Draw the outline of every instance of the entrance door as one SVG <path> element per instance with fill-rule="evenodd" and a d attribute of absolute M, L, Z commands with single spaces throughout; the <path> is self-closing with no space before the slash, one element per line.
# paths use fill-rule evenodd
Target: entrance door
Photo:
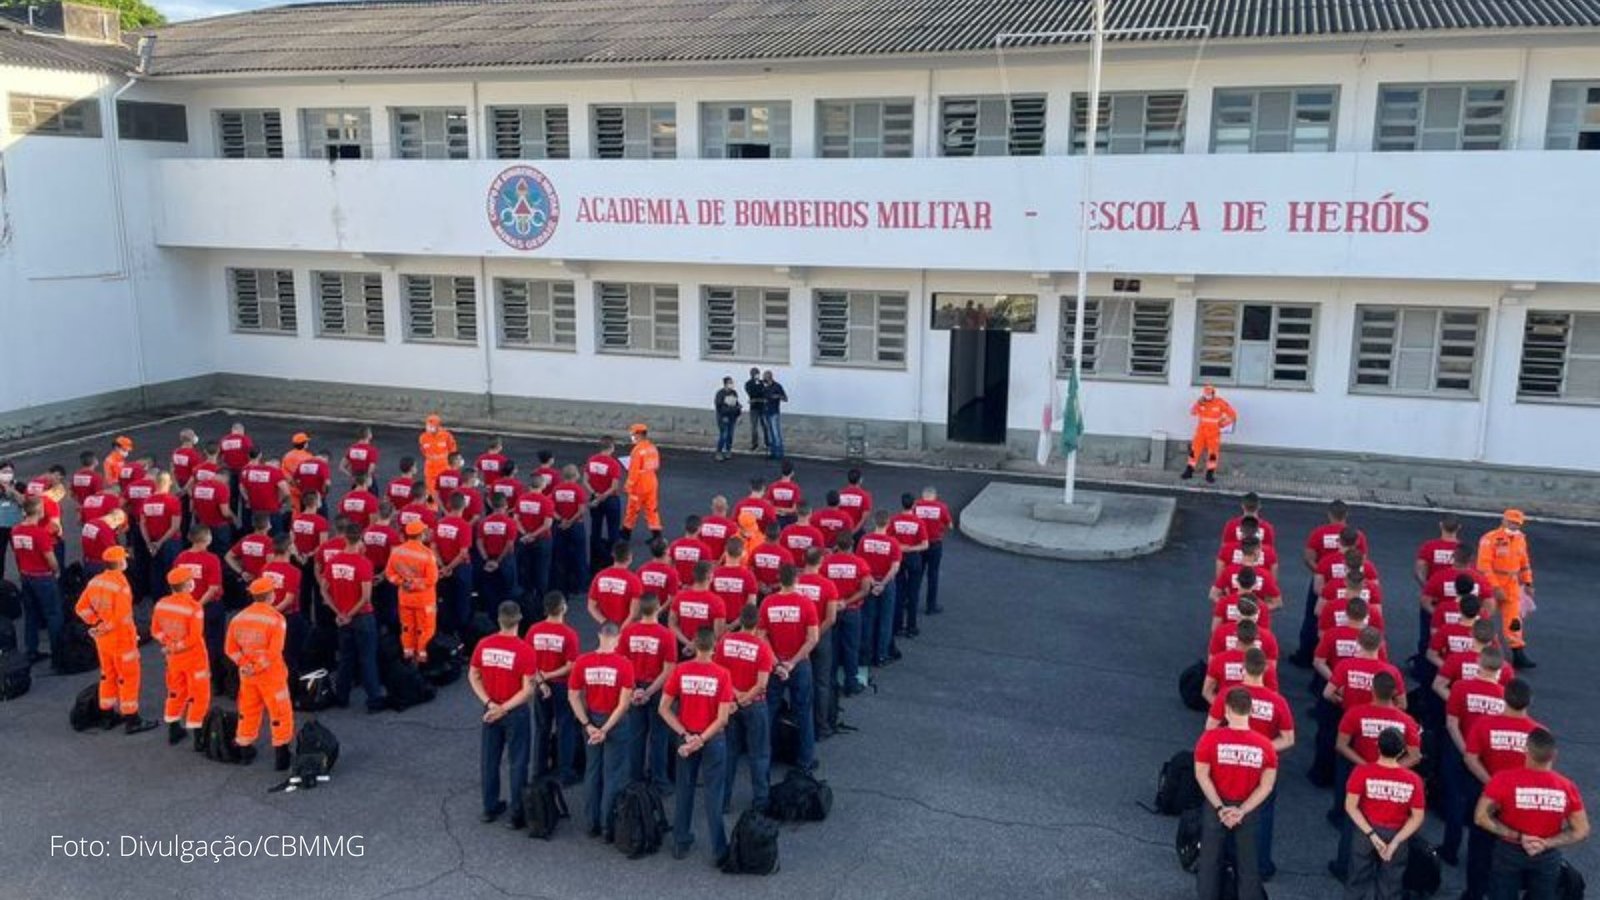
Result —
<path fill-rule="evenodd" d="M 994 444 L 1005 444 L 1009 384 L 1010 330 L 955 329 L 950 331 L 950 349 L 948 391 L 947 439 L 955 442 Z"/>

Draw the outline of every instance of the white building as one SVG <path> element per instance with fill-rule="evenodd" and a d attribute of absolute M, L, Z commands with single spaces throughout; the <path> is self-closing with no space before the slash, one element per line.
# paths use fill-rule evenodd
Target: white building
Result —
<path fill-rule="evenodd" d="M 1154 29 L 1110 43 L 1089 211 L 1080 188 L 1089 56 L 1083 36 L 1001 37 L 1085 29 L 1083 0 L 694 2 L 468 2 L 291 6 L 164 28 L 139 75 L 132 51 L 78 66 L 20 47 L 65 47 L 64 40 L 0 31 L 0 91 L 4 96 L 0 318 L 12 337 L 0 366 L 0 422 L 14 432 L 128 403 L 217 398 L 295 408 L 419 410 L 606 428 L 643 416 L 672 432 L 710 432 L 709 402 L 721 375 L 773 367 L 790 389 L 789 438 L 841 440 L 847 421 L 864 422 L 873 447 L 916 450 L 955 439 L 1005 441 L 1029 454 L 1053 375 L 1066 372 L 1080 215 L 1090 216 L 1090 344 L 1084 400 L 1092 458 L 1138 462 L 1157 432 L 1184 439 L 1196 386 L 1211 381 L 1240 409 L 1239 458 L 1273 467 L 1357 456 L 1466 484 L 1491 473 L 1565 469 L 1592 491 L 1600 421 L 1600 152 L 1600 96 L 1600 11 L 1592 3 L 1426 2 L 1112 4 L 1112 27 Z M 1011 332 L 952 333 L 934 310 L 1001 298 Z M 984 380 L 1002 418 L 952 420 L 951 406 Z M 128 84 L 123 133 L 112 141 L 112 93 Z M 953 333 L 991 355 L 953 353 Z"/>

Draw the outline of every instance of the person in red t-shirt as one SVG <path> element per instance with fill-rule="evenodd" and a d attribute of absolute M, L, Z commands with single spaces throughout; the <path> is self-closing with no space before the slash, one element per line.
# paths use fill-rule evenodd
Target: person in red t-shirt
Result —
<path fill-rule="evenodd" d="M 1219 545 L 1242 539 L 1245 520 L 1250 519 L 1254 521 L 1264 545 L 1276 547 L 1275 529 L 1261 513 L 1261 500 L 1258 494 L 1252 491 L 1245 494 L 1240 501 L 1241 513 L 1227 521 L 1222 530 Z"/>
<path fill-rule="evenodd" d="M 1322 787 L 1336 786 L 1336 734 L 1340 713 L 1340 708 L 1323 695 L 1325 683 L 1333 677 L 1333 670 L 1341 661 L 1358 656 L 1361 652 L 1360 636 L 1368 630 L 1368 616 L 1365 602 L 1355 598 L 1349 602 L 1346 624 L 1334 627 L 1323 633 L 1316 647 L 1313 665 L 1315 674 L 1311 684 L 1316 701 L 1314 706 L 1317 728 L 1313 746 L 1314 750 L 1313 763 L 1309 773 L 1313 784 Z M 1386 648 L 1379 632 L 1378 659 L 1387 660 Z"/>
<path fill-rule="evenodd" d="M 465 514 L 469 499 L 463 494 L 457 494 L 451 498 L 447 514 L 440 518 L 433 531 L 433 546 L 439 561 L 439 580 L 437 586 L 443 630 L 462 634 L 472 621 L 474 573 L 471 553 L 474 543 L 474 531 Z M 484 607 L 498 609 L 500 600 L 492 603 L 485 601 Z"/>
<path fill-rule="evenodd" d="M 567 605 L 565 595 L 553 590 L 542 597 L 545 618 L 528 629 L 523 639 L 534 649 L 536 660 L 534 707 L 534 778 L 554 774 L 564 787 L 575 785 L 579 780 L 575 770 L 575 760 L 578 744 L 577 723 L 567 699 L 569 674 L 578 655 L 579 639 L 577 633 L 566 623 Z"/>
<path fill-rule="evenodd" d="M 822 573 L 823 550 L 819 545 L 805 550 L 803 561 L 804 567 L 796 579 L 795 592 L 807 597 L 816 606 L 818 621 L 818 639 L 810 655 L 813 688 L 811 705 L 814 730 L 817 741 L 832 738 L 837 720 L 838 706 L 833 702 L 835 661 L 835 626 L 841 611 L 840 597 L 834 583 Z"/>
<path fill-rule="evenodd" d="M 622 628 L 619 637 L 619 650 L 629 658 L 634 667 L 635 689 L 632 700 L 633 752 L 630 769 L 631 781 L 647 780 L 660 792 L 672 786 L 668 776 L 668 729 L 658 713 L 658 698 L 678 659 L 677 644 L 672 632 L 659 621 L 661 602 L 658 595 L 648 589 L 639 602 L 639 618 Z"/>
<path fill-rule="evenodd" d="M 750 561 L 750 569 L 757 579 L 759 596 L 765 596 L 778 588 L 781 566 L 794 564 L 794 556 L 779 542 L 780 530 L 778 524 L 774 521 L 764 526 L 765 540 L 748 553 Z"/>
<path fill-rule="evenodd" d="M 1575 783 L 1554 771 L 1557 752 L 1555 736 L 1541 727 L 1528 734 L 1526 767 L 1498 772 L 1486 785 L 1476 807 L 1474 820 L 1478 827 L 1501 841 L 1493 849 L 1489 883 L 1490 895 L 1497 900 L 1516 897 L 1525 886 L 1529 900 L 1555 900 L 1563 858 L 1561 849 L 1587 839 L 1591 829 L 1581 795 Z"/>
<path fill-rule="evenodd" d="M 756 515 L 758 523 L 764 533 L 766 524 L 777 522 L 778 511 L 776 507 L 766 496 L 767 481 L 759 475 L 750 479 L 751 491 L 745 498 L 741 498 L 734 506 L 732 516 L 736 521 L 740 520 L 744 512 L 748 510 Z"/>
<path fill-rule="evenodd" d="M 1381 672 L 1372 679 L 1373 702 L 1346 710 L 1339 722 L 1336 743 L 1338 758 L 1335 781 L 1336 787 L 1348 784 L 1351 772 L 1358 766 L 1379 761 L 1378 738 L 1387 729 L 1398 729 L 1403 735 L 1406 748 L 1397 761 L 1408 770 L 1421 761 L 1421 733 L 1416 721 L 1395 704 L 1402 696 L 1399 683 L 1391 673 Z M 1329 818 L 1341 828 L 1337 857 L 1329 866 L 1329 871 L 1342 881 L 1347 877 L 1354 830 L 1349 818 L 1343 814 L 1343 794 L 1337 794 Z"/>
<path fill-rule="evenodd" d="M 233 594 L 236 603 L 247 596 L 246 587 L 260 576 L 272 551 L 273 541 L 270 515 L 260 514 L 253 517 L 253 531 L 238 539 L 222 558 L 234 578 L 228 588 Z"/>
<path fill-rule="evenodd" d="M 767 486 L 765 498 L 773 504 L 781 528 L 786 528 L 794 524 L 800 517 L 799 508 L 803 502 L 803 493 L 795 478 L 795 467 L 792 461 L 784 460 L 780 466 L 780 477 Z"/>
<path fill-rule="evenodd" d="M 1476 802 L 1477 790 L 1466 764 L 1468 738 L 1478 721 L 1503 714 L 1506 710 L 1505 689 L 1499 682 L 1499 673 L 1503 663 L 1501 652 L 1491 647 L 1480 654 L 1475 677 L 1459 679 L 1451 685 L 1444 707 L 1444 720 L 1448 741 L 1442 742 L 1443 758 L 1440 768 L 1445 803 L 1442 810 L 1445 826 L 1440 852 L 1442 858 L 1456 860 L 1465 825 Z M 1488 857 L 1480 852 L 1480 867 Z"/>
<path fill-rule="evenodd" d="M 714 637 L 720 635 L 726 620 L 724 605 L 721 597 L 711 589 L 715 566 L 709 561 L 695 563 L 689 586 L 681 589 L 670 607 L 668 624 L 680 644 L 684 658 L 692 657 L 694 636 L 702 627 L 711 629 Z"/>
<path fill-rule="evenodd" d="M 928 528 L 915 513 L 916 497 L 909 493 L 903 493 L 900 498 L 902 512 L 890 516 L 889 531 L 901 545 L 902 563 L 896 575 L 895 595 L 894 635 L 915 638 L 920 634 L 917 622 L 918 608 L 926 561 L 926 553 L 930 546 Z"/>
<path fill-rule="evenodd" d="M 85 574 L 91 578 L 106 569 L 103 560 L 105 550 L 121 543 L 121 533 L 127 525 L 127 515 L 120 509 L 113 509 L 102 517 L 85 522 L 80 533 L 81 557 Z"/>
<path fill-rule="evenodd" d="M 368 479 L 368 483 L 375 472 L 380 459 L 380 452 L 373 440 L 373 433 L 371 427 L 361 427 L 358 432 L 356 439 L 347 449 L 340 463 L 340 469 L 358 483 L 364 475 Z"/>
<path fill-rule="evenodd" d="M 1257 623 L 1258 643 L 1268 659 L 1276 663 L 1279 657 L 1279 645 L 1273 633 L 1259 622 L 1260 608 L 1254 600 L 1248 597 L 1241 597 L 1236 602 L 1237 618 L 1221 622 L 1212 633 L 1207 652 L 1207 658 L 1226 651 L 1234 649 L 1238 646 L 1237 630 L 1239 622 L 1248 620 Z"/>
<path fill-rule="evenodd" d="M 497 607 L 500 602 L 517 599 L 520 594 L 516 552 L 517 548 L 518 526 L 516 520 L 510 513 L 507 498 L 497 492 L 491 499 L 490 513 L 477 523 L 477 548 L 482 565 L 474 575 L 474 581 L 488 606 Z M 458 494 L 457 499 L 466 499 Z"/>
<path fill-rule="evenodd" d="M 416 471 L 416 462 L 412 456 L 404 456 L 398 461 L 398 475 L 387 484 L 384 495 L 397 509 L 402 509 L 421 497 L 416 491 L 416 486 L 419 481 Z"/>
<path fill-rule="evenodd" d="M 1471 778 L 1454 771 L 1448 774 L 1457 781 L 1448 786 L 1457 788 L 1453 797 L 1471 815 L 1486 784 L 1495 776 L 1504 771 L 1523 768 L 1527 761 L 1528 736 L 1542 725 L 1528 714 L 1532 696 L 1531 686 L 1525 680 L 1515 679 L 1505 687 L 1504 712 L 1479 717 L 1468 735 L 1463 763 Z M 1467 853 L 1468 889 L 1481 895 L 1487 886 L 1495 842 L 1492 835 L 1481 828 L 1467 829 Z"/>
<path fill-rule="evenodd" d="M 501 496 L 500 488 L 510 486 L 518 489 L 512 502 L 519 529 L 517 548 L 517 562 L 519 581 L 524 605 L 530 607 L 549 590 L 553 549 L 554 509 L 552 501 L 539 487 L 537 481 L 532 489 L 520 491 L 521 485 L 514 476 L 515 462 L 508 460 L 503 468 L 504 474 L 493 486 L 493 492 Z"/>
<path fill-rule="evenodd" d="M 509 808 L 512 812 L 507 824 L 516 831 L 526 827 L 526 817 L 522 805 L 523 787 L 528 784 L 531 727 L 528 702 L 535 692 L 536 659 L 534 650 L 517 635 L 522 618 L 521 607 L 509 600 L 497 608 L 498 633 L 482 638 L 472 652 L 467 681 L 483 708 L 481 747 L 482 822 L 493 822 Z M 508 756 L 509 802 L 502 799 L 500 785 L 502 756 Z"/>
<path fill-rule="evenodd" d="M 348 705 L 352 687 L 359 669 L 368 712 L 386 709 L 386 699 L 379 676 L 377 650 L 378 630 L 374 614 L 374 582 L 376 573 L 365 551 L 362 528 L 348 521 L 343 531 L 345 549 L 331 557 L 319 572 L 324 603 L 333 613 L 338 632 L 338 652 L 339 662 L 335 685 L 336 703 L 342 707 Z"/>
<path fill-rule="evenodd" d="M 68 485 L 70 493 L 80 508 L 88 497 L 100 492 L 104 485 L 104 481 L 98 470 L 99 464 L 99 457 L 91 451 L 85 451 L 79 456 L 80 468 L 71 475 Z"/>
<path fill-rule="evenodd" d="M 213 542 L 210 549 L 215 553 L 223 553 L 232 546 L 234 533 L 240 524 L 234 510 L 232 495 L 227 479 L 220 477 L 206 477 L 200 473 L 189 490 L 191 516 L 196 523 L 204 525 L 210 530 Z"/>
<path fill-rule="evenodd" d="M 723 820 L 724 780 L 729 777 L 725 731 L 736 704 L 731 673 L 711 660 L 717 639 L 711 627 L 701 627 L 693 637 L 695 659 L 677 665 L 664 685 L 658 711 L 668 728 L 679 737 L 673 822 L 674 858 L 685 859 L 693 842 L 692 822 L 695 786 L 704 777 L 703 808 L 714 862 L 722 863 L 729 849 Z"/>
<path fill-rule="evenodd" d="M 563 480 L 565 474 L 564 469 L 558 466 L 553 451 L 547 450 L 540 450 L 537 454 L 538 465 L 533 473 L 533 477 L 543 477 L 546 491 L 552 491 L 555 485 Z M 572 478 L 573 483 L 578 479 Z"/>
<path fill-rule="evenodd" d="M 1408 857 L 1408 841 L 1423 825 L 1426 806 L 1423 781 L 1417 774 L 1399 765 L 1407 747 L 1400 729 L 1390 728 L 1381 732 L 1377 740 L 1378 760 L 1355 767 L 1344 787 L 1343 809 L 1352 829 L 1361 833 L 1362 839 L 1354 842 L 1348 861 L 1347 897 L 1401 898 Z"/>
<path fill-rule="evenodd" d="M 859 534 L 869 527 L 873 510 L 873 498 L 863 485 L 863 474 L 859 468 L 851 468 L 846 475 L 847 485 L 838 491 L 840 509 L 851 517 L 852 528 Z"/>
<path fill-rule="evenodd" d="M 1244 677 L 1239 686 L 1251 693 L 1250 727 L 1271 742 L 1275 751 L 1282 754 L 1294 745 L 1296 737 L 1292 713 L 1287 702 L 1280 693 L 1266 686 L 1264 679 L 1271 663 L 1258 646 L 1245 650 L 1243 659 Z M 1259 871 L 1263 880 L 1270 880 L 1277 872 L 1272 853 L 1274 838 L 1276 796 L 1274 792 L 1260 808 L 1258 838 Z M 1226 726 L 1226 692 L 1220 692 L 1212 702 L 1205 728 L 1209 730 Z"/>
<path fill-rule="evenodd" d="M 730 673 L 735 694 L 735 708 L 728 722 L 727 770 L 721 804 L 723 812 L 729 812 L 740 756 L 748 757 L 752 791 L 752 809 L 765 810 L 767 806 L 770 765 L 770 735 L 771 719 L 768 711 L 767 690 L 776 661 L 773 651 L 759 632 L 759 613 L 754 607 L 745 607 L 734 629 L 720 637 L 711 659 Z"/>
<path fill-rule="evenodd" d="M 620 627 L 635 620 L 638 614 L 638 604 L 644 590 L 641 580 L 629 568 L 632 558 L 632 546 L 619 540 L 612 548 L 613 564 L 597 573 L 589 587 L 587 597 L 587 610 L 597 624 L 610 623 Z"/>
<path fill-rule="evenodd" d="M 503 453 L 504 445 L 503 439 L 498 436 L 492 436 L 489 440 L 485 452 L 475 459 L 474 466 L 480 473 L 486 485 L 491 486 L 503 475 L 505 463 L 510 459 Z"/>
<path fill-rule="evenodd" d="M 580 473 L 575 465 L 568 465 L 561 470 L 561 480 L 550 485 L 548 492 L 554 508 L 553 578 L 551 584 L 572 594 L 580 594 L 587 590 L 590 580 L 590 551 L 584 514 L 587 507 L 588 493 L 579 480 Z"/>
<path fill-rule="evenodd" d="M 607 621 L 599 627 L 598 650 L 580 655 L 573 663 L 569 679 L 568 700 L 576 721 L 581 725 L 588 747 L 585 777 L 586 810 L 590 837 L 603 837 L 609 842 L 614 838 L 615 818 L 615 799 L 628 779 L 635 738 L 629 713 L 635 688 L 636 677 L 630 657 L 618 651 L 619 627 Z"/>
<path fill-rule="evenodd" d="M 1260 648 L 1257 624 L 1253 622 L 1243 620 L 1238 623 L 1235 634 L 1237 642 L 1235 648 L 1213 655 L 1207 664 L 1202 694 L 1207 703 L 1213 702 L 1217 696 L 1224 694 L 1233 686 L 1243 683 L 1245 674 L 1244 667 L 1244 656 L 1250 648 Z M 1279 689 L 1276 667 L 1270 660 L 1262 682 L 1273 691 Z"/>
<path fill-rule="evenodd" d="M 827 676 L 838 681 L 834 673 L 843 672 L 841 695 L 849 698 L 863 691 L 867 682 L 865 667 L 861 665 L 863 618 L 862 608 L 871 585 L 870 573 L 866 561 L 853 552 L 854 542 L 851 534 L 846 530 L 838 535 L 833 552 L 822 559 L 820 572 L 833 583 L 839 597 L 840 609 L 834 630 L 834 672 Z"/>
<path fill-rule="evenodd" d="M 914 504 L 912 511 L 928 528 L 929 547 L 925 552 L 924 567 L 924 576 L 926 584 L 925 615 L 935 615 L 942 612 L 937 598 L 945 532 L 955 528 L 955 523 L 948 506 L 939 499 L 936 488 L 928 486 L 923 489 L 920 499 Z"/>
<path fill-rule="evenodd" d="M 463 482 L 464 457 L 459 451 L 452 451 L 446 457 L 447 467 L 438 473 L 435 484 L 435 495 L 439 509 L 448 508 L 450 498 L 461 489 Z"/>
<path fill-rule="evenodd" d="M 190 530 L 188 547 L 176 556 L 172 568 L 185 567 L 194 583 L 190 593 L 201 605 L 204 619 L 203 628 L 212 674 L 217 677 L 222 671 L 225 646 L 226 622 L 224 598 L 223 564 L 218 555 L 211 549 L 215 544 L 214 536 L 205 524 L 197 524 Z"/>
<path fill-rule="evenodd" d="M 264 514 L 272 517 L 275 531 L 282 529 L 279 520 L 285 502 L 289 500 L 291 492 L 289 480 L 280 466 L 263 459 L 262 452 L 258 448 L 251 451 L 250 462 L 239 473 L 240 488 L 244 495 L 244 502 L 251 516 Z"/>
<path fill-rule="evenodd" d="M 825 554 L 831 551 L 837 544 L 839 534 L 847 534 L 851 536 L 852 547 L 854 542 L 854 521 L 851 515 L 840 507 L 840 494 L 836 491 L 829 491 L 825 496 L 825 507 L 813 512 L 810 518 L 811 524 L 818 529 L 823 538 L 822 546 Z"/>
<path fill-rule="evenodd" d="M 1204 731 L 1194 749 L 1195 776 L 1208 808 L 1201 813 L 1201 849 L 1197 872 L 1200 900 L 1217 900 L 1220 896 L 1224 864 L 1231 842 L 1240 897 L 1263 897 L 1258 846 L 1259 830 L 1257 812 L 1274 792 L 1279 758 L 1270 741 L 1251 728 L 1252 697 L 1245 687 L 1234 687 L 1224 696 L 1226 726 Z"/>
<path fill-rule="evenodd" d="M 719 495 L 712 498 L 710 515 L 706 516 L 701 519 L 697 534 L 700 541 L 710 550 L 712 561 L 723 559 L 727 541 L 739 534 L 738 523 L 728 516 L 728 504 L 725 497 Z"/>
<path fill-rule="evenodd" d="M 699 537 L 702 520 L 698 515 L 690 514 L 685 521 L 685 534 L 668 545 L 668 553 L 682 586 L 692 583 L 695 565 L 702 561 L 710 562 L 716 558 L 707 544 Z"/>
<path fill-rule="evenodd" d="M 219 458 L 229 473 L 230 488 L 236 497 L 241 495 L 239 478 L 239 474 L 249 463 L 255 447 L 252 439 L 247 435 L 244 423 L 234 422 L 230 427 L 230 431 L 218 440 Z M 235 513 L 242 513 L 241 509 L 236 508 Z"/>
<path fill-rule="evenodd" d="M 1376 629 L 1365 627 L 1357 635 L 1358 652 L 1353 656 L 1340 659 L 1334 666 L 1323 690 L 1322 697 L 1343 711 L 1372 702 L 1373 696 L 1371 686 L 1376 675 L 1383 672 L 1388 672 L 1403 689 L 1405 682 L 1398 668 L 1380 657 L 1385 645 L 1382 636 Z"/>
<path fill-rule="evenodd" d="M 901 542 L 889 531 L 890 517 L 888 510 L 870 512 L 870 530 L 865 531 L 857 541 L 856 554 L 867 562 L 872 582 L 863 615 L 863 651 L 870 657 L 870 665 L 875 668 L 882 667 L 900 659 L 902 655 L 894 643 L 894 627 L 896 607 L 897 581 L 904 555 Z"/>
<path fill-rule="evenodd" d="M 1446 513 L 1441 518 L 1439 524 L 1439 537 L 1422 542 L 1414 558 L 1413 575 L 1419 589 L 1425 588 L 1428 582 L 1434 574 L 1452 567 L 1455 559 L 1455 550 L 1460 544 L 1460 521 L 1454 514 Z"/>
<path fill-rule="evenodd" d="M 1342 500 L 1334 500 L 1327 505 L 1327 523 L 1312 530 L 1302 549 L 1303 565 L 1311 577 L 1306 594 L 1306 604 L 1300 630 L 1298 649 L 1291 658 L 1293 664 L 1303 667 L 1310 665 L 1317 640 L 1316 618 L 1314 609 L 1319 587 L 1316 582 L 1318 563 L 1328 554 L 1341 549 L 1340 536 L 1347 529 L 1348 507 Z M 1352 527 L 1356 546 L 1365 553 L 1367 544 L 1364 534 Z"/>
<path fill-rule="evenodd" d="M 729 540 L 724 546 L 725 554 L 712 573 L 711 588 L 722 600 L 724 623 L 729 626 L 737 622 L 744 606 L 755 604 L 759 589 L 758 583 L 753 573 L 742 564 L 745 547 L 742 539 L 736 537 Z"/>
<path fill-rule="evenodd" d="M 274 583 L 274 592 L 271 603 L 272 608 L 284 616 L 286 630 L 283 657 L 292 679 L 302 674 L 301 651 L 305 644 L 308 627 L 307 611 L 302 603 L 304 589 L 304 569 L 307 563 L 296 563 L 292 537 L 286 534 L 274 537 L 273 553 L 263 570 L 263 576 Z"/>
<path fill-rule="evenodd" d="M 325 541 L 330 533 L 330 523 L 319 511 L 322 507 L 320 495 L 313 491 L 301 495 L 301 510 L 292 516 L 289 529 L 296 562 L 303 563 L 312 557 L 317 547 Z M 353 521 L 346 518 L 347 522 Z"/>
<path fill-rule="evenodd" d="M 811 523 L 811 507 L 803 501 L 797 505 L 795 520 L 781 529 L 779 541 L 797 561 L 802 561 L 806 551 L 813 548 L 826 549 L 830 546 L 821 530 Z"/>
<path fill-rule="evenodd" d="M 654 593 L 659 599 L 661 604 L 669 604 L 680 588 L 682 583 L 669 555 L 669 548 L 664 539 L 656 538 L 649 543 L 649 549 L 652 558 L 637 569 L 637 574 L 645 593 Z"/>
<path fill-rule="evenodd" d="M 24 609 L 24 645 L 30 664 L 56 654 L 51 666 L 59 671 L 64 623 L 63 608 L 59 585 L 60 563 L 54 551 L 55 536 L 44 522 L 44 509 L 41 497 L 27 497 L 22 501 L 23 521 L 11 528 L 9 540 L 21 580 L 21 597 Z M 39 649 L 39 631 L 42 626 L 48 631 L 51 654 L 44 654 Z"/>
<path fill-rule="evenodd" d="M 371 490 L 371 472 L 363 472 L 354 476 L 352 489 L 341 498 L 338 504 L 337 513 L 365 528 L 377 512 L 380 500 Z"/>
<path fill-rule="evenodd" d="M 1222 573 L 1212 584 L 1207 598 L 1214 602 L 1229 592 L 1246 591 L 1253 593 L 1264 603 L 1267 609 L 1275 611 L 1282 608 L 1282 593 L 1275 579 L 1265 572 L 1250 566 L 1235 566 L 1231 565 L 1224 568 Z M 1316 620 L 1313 615 L 1313 627 Z"/>
<path fill-rule="evenodd" d="M 776 732 L 779 713 L 785 704 L 785 699 L 799 732 L 796 766 L 809 771 L 814 765 L 815 726 L 812 710 L 814 671 L 810 657 L 821 637 L 818 604 L 806 594 L 797 591 L 798 571 L 792 564 L 785 564 L 779 571 L 779 589 L 764 600 L 759 609 L 759 634 L 769 642 L 776 659 L 774 674 L 777 679 L 774 695 L 769 705 L 769 735 Z"/>
<path fill-rule="evenodd" d="M 615 441 L 610 437 L 601 437 L 598 442 L 596 453 L 585 462 L 583 470 L 583 482 L 589 493 L 588 501 L 591 543 L 591 558 L 598 559 L 621 538 L 623 468 L 615 455 Z"/>
<path fill-rule="evenodd" d="M 1279 578 L 1278 558 L 1275 550 L 1262 542 L 1259 534 L 1248 519 L 1242 527 L 1245 535 L 1241 540 L 1222 544 L 1215 559 L 1215 572 L 1219 575 L 1229 565 L 1248 565 L 1268 573 L 1275 580 Z"/>

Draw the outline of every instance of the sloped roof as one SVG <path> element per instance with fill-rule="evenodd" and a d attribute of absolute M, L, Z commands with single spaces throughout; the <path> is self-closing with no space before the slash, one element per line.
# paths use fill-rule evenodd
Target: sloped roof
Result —
<path fill-rule="evenodd" d="M 135 67 L 138 58 L 133 51 L 121 45 L 84 42 L 30 32 L 20 26 L 0 19 L 0 66 L 16 66 L 33 68 L 115 74 L 126 73 Z"/>
<path fill-rule="evenodd" d="M 269 71 L 430 70 L 843 57 L 973 51 L 991 48 L 998 34 L 1088 29 L 1089 0 L 410 0 L 298 4 L 178 24 L 160 31 L 150 73 L 160 75 Z M 1110 5 L 1109 27 L 1158 29 L 1139 40 L 1196 40 L 1189 26 L 1208 25 L 1210 39 L 1340 36 L 1469 30 L 1600 28 L 1599 0 L 1121 0 Z M 1082 36 L 1007 41 L 1013 47 L 1083 42 Z"/>

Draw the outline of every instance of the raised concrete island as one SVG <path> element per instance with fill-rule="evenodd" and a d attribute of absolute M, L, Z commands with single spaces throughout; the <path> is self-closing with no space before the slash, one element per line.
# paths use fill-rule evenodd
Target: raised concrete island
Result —
<path fill-rule="evenodd" d="M 1170 497 L 1077 490 L 1073 506 L 1064 505 L 1060 486 L 1039 486 L 996 482 L 988 484 L 960 514 L 960 532 L 980 543 L 1019 554 L 1069 560 L 1099 560 L 1124 559 L 1154 553 L 1165 546 L 1177 503 Z"/>

